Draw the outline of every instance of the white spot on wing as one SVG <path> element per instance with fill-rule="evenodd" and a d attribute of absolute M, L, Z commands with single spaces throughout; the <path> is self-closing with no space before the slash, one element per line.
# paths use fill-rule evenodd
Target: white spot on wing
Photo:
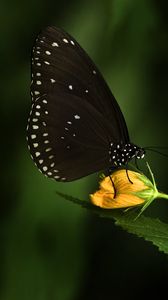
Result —
<path fill-rule="evenodd" d="M 45 171 L 49 170 L 48 169 L 47 166 L 44 166 L 43 169 Z"/>
<path fill-rule="evenodd" d="M 33 124 L 33 129 L 38 129 L 39 127 L 40 126 L 34 125 Z"/>
<path fill-rule="evenodd" d="M 40 152 L 35 152 L 35 156 L 38 157 L 40 156 Z"/>
<path fill-rule="evenodd" d="M 50 176 L 52 175 L 52 172 L 50 172 L 46 173 Z"/>
<path fill-rule="evenodd" d="M 54 42 L 52 44 L 53 47 L 59 47 L 58 43 Z"/>
<path fill-rule="evenodd" d="M 41 93 L 38 91 L 34 91 L 35 96 L 36 95 L 39 95 Z"/>
<path fill-rule="evenodd" d="M 78 115 L 74 115 L 75 120 L 76 119 L 80 119 L 80 116 Z"/>
<path fill-rule="evenodd" d="M 52 150 L 52 148 L 48 148 L 44 151 L 48 152 Z"/>
<path fill-rule="evenodd" d="M 50 159 L 54 158 L 54 155 L 50 155 L 49 158 Z"/>
<path fill-rule="evenodd" d="M 68 43 L 68 41 L 65 37 L 63 40 L 63 42 Z"/>
<path fill-rule="evenodd" d="M 38 143 L 34 143 L 33 145 L 35 149 L 36 148 L 38 147 Z"/>

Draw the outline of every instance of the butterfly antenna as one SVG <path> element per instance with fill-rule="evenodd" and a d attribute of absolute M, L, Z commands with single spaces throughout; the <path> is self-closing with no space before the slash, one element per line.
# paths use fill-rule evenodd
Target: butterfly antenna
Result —
<path fill-rule="evenodd" d="M 168 149 L 168 147 L 162 146 L 149 146 L 147 147 L 143 148 L 145 149 Z"/>
<path fill-rule="evenodd" d="M 168 154 L 163 153 L 157 150 L 152 148 L 147 147 L 143 149 L 148 150 L 159 154 L 163 156 L 168 158 Z"/>

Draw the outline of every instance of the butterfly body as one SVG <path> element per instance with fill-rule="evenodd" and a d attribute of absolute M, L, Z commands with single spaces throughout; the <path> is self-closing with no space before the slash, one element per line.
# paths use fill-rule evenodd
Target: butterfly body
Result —
<path fill-rule="evenodd" d="M 139 158 L 143 158 L 144 154 L 144 149 L 130 143 L 128 131 L 124 118 L 117 102 L 97 68 L 85 52 L 71 36 L 62 30 L 54 27 L 48 27 L 39 34 L 35 42 L 32 53 L 32 77 L 31 90 L 32 104 L 27 131 L 29 149 L 32 157 L 39 170 L 47 176 L 58 181 L 71 181 L 101 170 L 108 169 L 114 166 L 118 167 L 122 165 L 126 165 L 133 157 Z"/>
<path fill-rule="evenodd" d="M 132 160 L 135 156 L 135 158 L 140 159 L 144 158 L 145 152 L 146 151 L 142 148 L 135 145 L 131 143 L 125 144 L 116 144 L 110 143 L 110 148 L 109 152 L 110 158 L 110 162 L 112 162 L 112 165 L 118 166 L 119 167 L 123 165 L 127 165 L 131 159 Z"/>

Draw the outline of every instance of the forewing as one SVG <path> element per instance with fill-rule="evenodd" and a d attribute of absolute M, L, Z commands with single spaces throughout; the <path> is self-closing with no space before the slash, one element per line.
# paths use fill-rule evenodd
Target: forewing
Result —
<path fill-rule="evenodd" d="M 112 142 L 121 142 L 125 143 L 129 141 L 128 131 L 121 111 L 114 97 L 108 87 L 102 76 L 95 65 L 73 37 L 62 30 L 54 27 L 48 27 L 40 33 L 37 38 L 33 49 L 32 60 L 32 81 L 31 90 L 32 100 L 35 101 L 39 96 L 52 93 L 56 95 L 56 90 L 70 91 L 75 96 L 77 96 L 81 99 L 90 103 L 97 111 L 101 113 L 111 126 L 111 130 L 110 134 Z"/>

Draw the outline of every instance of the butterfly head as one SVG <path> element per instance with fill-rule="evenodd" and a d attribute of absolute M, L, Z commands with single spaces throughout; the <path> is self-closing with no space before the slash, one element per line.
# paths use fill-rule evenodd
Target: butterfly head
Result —
<path fill-rule="evenodd" d="M 128 161 L 132 160 L 134 158 L 139 159 L 143 159 L 145 155 L 145 149 L 141 147 L 135 145 L 135 144 L 129 143 L 131 144 L 126 144 L 124 148 L 125 149 L 124 151 L 128 154 L 126 154 L 128 158 Z"/>
<path fill-rule="evenodd" d="M 137 149 L 135 151 L 135 157 L 138 159 L 143 159 L 145 155 L 145 153 L 146 153 L 144 148 L 138 147 L 136 145 Z"/>

